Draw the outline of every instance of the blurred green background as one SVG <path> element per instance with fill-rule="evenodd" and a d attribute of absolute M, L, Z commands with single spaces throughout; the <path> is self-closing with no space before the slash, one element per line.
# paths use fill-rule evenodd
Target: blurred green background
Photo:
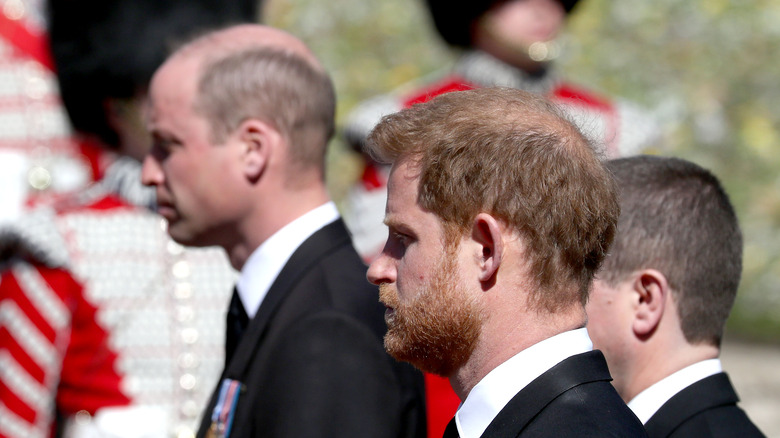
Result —
<path fill-rule="evenodd" d="M 624 97 L 645 107 L 660 120 L 663 141 L 647 152 L 684 157 L 713 170 L 722 180 L 738 211 L 746 241 L 742 286 L 729 325 L 729 336 L 780 342 L 780 152 L 780 0 L 580 0 L 561 38 L 565 50 L 557 66 L 572 81 L 607 95 Z M 386 92 L 419 77 L 449 67 L 457 55 L 438 39 L 421 0 L 266 0 L 263 22 L 288 30 L 303 39 L 318 54 L 333 75 L 339 98 L 338 113 L 341 124 L 351 109 L 363 99 Z M 330 189 L 339 202 L 358 173 L 357 159 L 337 138 L 332 145 L 329 163 Z"/>

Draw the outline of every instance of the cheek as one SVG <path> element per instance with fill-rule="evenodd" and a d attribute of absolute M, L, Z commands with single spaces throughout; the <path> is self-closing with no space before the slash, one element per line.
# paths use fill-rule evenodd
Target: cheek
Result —
<path fill-rule="evenodd" d="M 197 160 L 193 160 L 188 154 L 181 151 L 174 151 L 167 156 L 161 163 L 161 169 L 165 177 L 167 184 L 173 187 L 184 187 L 193 185 L 192 176 L 199 174 L 199 164 Z"/>
<path fill-rule="evenodd" d="M 607 296 L 597 296 L 586 308 L 588 316 L 588 323 L 587 328 L 595 348 L 601 350 L 612 364 L 620 360 L 626 350 L 626 344 L 631 338 L 631 319 L 630 308 L 626 308 L 626 303 L 618 299 L 620 295 L 611 294 Z"/>
<path fill-rule="evenodd" d="M 587 329 L 596 347 L 603 349 L 603 345 L 609 341 L 610 333 L 615 334 L 617 330 L 615 318 L 612 316 L 615 310 L 614 301 L 600 297 L 592 297 L 586 308 L 588 319 Z"/>
<path fill-rule="evenodd" d="M 406 285 L 413 286 L 425 283 L 425 282 L 428 277 L 429 273 L 424 264 L 418 261 L 411 259 L 408 256 L 403 258 L 398 265 L 398 279 L 399 287 L 405 283 Z"/>
<path fill-rule="evenodd" d="M 180 176 L 181 184 L 203 207 L 218 210 L 227 209 L 240 198 L 235 185 L 235 170 L 226 166 L 224 161 L 219 155 L 211 154 L 205 154 L 190 161 L 187 166 L 181 166 L 177 170 Z"/>
<path fill-rule="evenodd" d="M 399 297 L 402 301 L 409 301 L 414 299 L 421 291 L 427 287 L 428 279 L 430 273 L 425 270 L 423 266 L 402 260 L 399 264 L 397 269 L 396 286 Z"/>

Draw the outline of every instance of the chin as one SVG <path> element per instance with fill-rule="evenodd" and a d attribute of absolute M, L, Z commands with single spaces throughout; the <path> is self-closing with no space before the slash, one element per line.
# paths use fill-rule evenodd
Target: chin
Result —
<path fill-rule="evenodd" d="M 187 232 L 181 224 L 180 222 L 175 222 L 170 224 L 169 222 L 167 231 L 170 237 L 176 242 L 182 245 L 187 246 L 200 246 L 196 244 L 197 240 L 193 237 L 191 233 Z"/>

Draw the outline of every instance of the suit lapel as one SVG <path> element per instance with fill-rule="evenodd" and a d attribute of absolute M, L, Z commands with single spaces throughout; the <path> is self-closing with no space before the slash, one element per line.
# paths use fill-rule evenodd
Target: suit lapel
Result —
<path fill-rule="evenodd" d="M 307 271 L 317 264 L 322 258 L 344 245 L 350 243 L 350 238 L 341 218 L 319 230 L 310 237 L 295 251 L 281 271 L 269 290 L 255 316 L 250 320 L 249 324 L 225 373 L 225 377 L 241 380 L 245 372 L 261 343 L 260 341 L 271 319 L 295 285 Z"/>
<path fill-rule="evenodd" d="M 459 438 L 459 433 L 457 429 L 456 421 L 454 416 L 449 422 L 446 427 L 444 431 L 443 436 L 442 438 Z"/>
<path fill-rule="evenodd" d="M 739 399 L 726 373 L 719 373 L 696 382 L 679 392 L 665 403 L 648 421 L 645 426 L 648 433 L 651 437 L 665 437 L 669 435 L 686 420 L 703 411 L 719 406 L 736 404 Z"/>
<path fill-rule="evenodd" d="M 349 234 L 342 220 L 339 219 L 319 230 L 307 239 L 292 255 L 270 288 L 255 316 L 250 321 L 242 337 L 230 362 L 223 371 L 218 385 L 211 397 L 201 420 L 201 424 L 197 437 L 204 437 L 211 423 L 211 416 L 216 404 L 219 387 L 224 378 L 228 378 L 243 381 L 247 369 L 261 343 L 260 341 L 270 321 L 290 291 L 305 272 L 330 253 L 351 242 Z"/>
<path fill-rule="evenodd" d="M 531 382 L 513 398 L 509 402 L 499 413 L 489 425 L 482 436 L 516 436 L 529 424 L 532 419 L 557 397 L 568 390 L 585 383 L 600 381 L 610 381 L 611 379 L 603 354 L 599 351 L 596 350 L 567 358 Z"/>

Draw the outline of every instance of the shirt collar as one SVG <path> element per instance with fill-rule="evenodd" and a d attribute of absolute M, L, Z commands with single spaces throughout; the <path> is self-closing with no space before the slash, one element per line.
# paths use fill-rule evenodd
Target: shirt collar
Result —
<path fill-rule="evenodd" d="M 698 362 L 682 369 L 668 376 L 652 385 L 641 392 L 628 403 L 628 406 L 640 420 L 644 424 L 671 398 L 683 389 L 700 380 L 715 374 L 722 372 L 722 366 L 720 360 L 716 358 Z"/>
<path fill-rule="evenodd" d="M 241 271 L 237 286 L 239 296 L 249 319 L 253 318 L 271 286 L 292 255 L 303 242 L 320 229 L 339 218 L 338 210 L 333 202 L 328 203 L 311 210 L 283 227 L 262 243 L 250 256 Z"/>
<path fill-rule="evenodd" d="M 551 66 L 542 74 L 533 75 L 504 62 L 483 51 L 477 50 L 470 50 L 458 59 L 453 69 L 454 73 L 472 83 L 481 87 L 492 87 L 497 86 L 520 89 L 539 94 L 548 94 L 559 82 L 558 76 Z"/>
<path fill-rule="evenodd" d="M 465 438 L 479 438 L 495 417 L 513 397 L 532 381 L 563 360 L 571 356 L 592 350 L 592 343 L 585 328 L 581 328 L 559 334 L 538 343 L 520 352 L 488 373 L 471 391 L 459 408 L 455 417 L 460 437 Z"/>

